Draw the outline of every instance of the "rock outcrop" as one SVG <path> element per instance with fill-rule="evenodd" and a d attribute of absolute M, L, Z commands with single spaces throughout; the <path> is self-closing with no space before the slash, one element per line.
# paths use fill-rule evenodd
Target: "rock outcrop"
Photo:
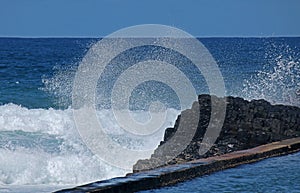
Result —
<path fill-rule="evenodd" d="M 135 172 L 139 171 L 152 169 L 158 166 L 168 165 L 185 162 L 197 159 L 220 155 L 231 152 L 241 150 L 252 148 L 261 145 L 290 138 L 299 137 L 300 135 L 300 108 L 291 106 L 279 105 L 272 105 L 268 102 L 264 100 L 255 100 L 249 101 L 236 97 L 226 97 L 227 104 L 225 120 L 217 139 L 208 151 L 204 154 L 199 154 L 199 149 L 204 143 L 203 138 L 209 124 L 211 117 L 211 102 L 212 97 L 217 100 L 223 100 L 214 96 L 206 95 L 199 95 L 197 105 L 193 105 L 191 109 L 184 111 L 185 117 L 192 117 L 195 113 L 199 113 L 198 125 L 195 134 L 190 142 L 180 154 L 173 158 L 169 159 L 161 165 L 159 162 L 168 155 L 163 155 L 163 152 L 158 149 L 161 146 L 173 137 L 178 130 L 179 125 L 183 122 L 188 122 L 188 120 L 181 120 L 183 115 L 179 115 L 173 128 L 167 128 L 165 132 L 164 139 L 158 148 L 151 157 L 150 159 L 144 160 L 140 160 L 135 164 L 133 168 Z M 184 137 L 184 133 L 179 134 Z"/>

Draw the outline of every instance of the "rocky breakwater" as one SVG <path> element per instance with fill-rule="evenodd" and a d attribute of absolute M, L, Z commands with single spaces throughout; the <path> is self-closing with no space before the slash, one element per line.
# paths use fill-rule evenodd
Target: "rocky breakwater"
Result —
<path fill-rule="evenodd" d="M 184 111 L 179 115 L 173 128 L 167 128 L 165 132 L 164 139 L 159 146 L 154 152 L 150 159 L 144 160 L 139 160 L 133 167 L 134 172 L 152 169 L 157 167 L 187 162 L 198 159 L 221 155 L 232 152 L 252 148 L 261 145 L 273 142 L 300 136 L 300 108 L 292 106 L 278 105 L 272 105 L 268 102 L 264 100 L 255 100 L 249 101 L 236 97 L 226 97 L 226 113 L 224 122 L 216 140 L 212 142 L 213 146 L 209 145 L 210 149 L 203 154 L 199 153 L 200 148 L 208 142 L 203 140 L 211 119 L 212 101 L 224 100 L 224 99 L 208 95 L 200 95 L 197 102 L 194 103 L 192 108 Z M 166 159 L 167 155 L 159 148 L 174 137 L 182 122 L 189 122 L 189 117 L 195 117 L 195 113 L 199 115 L 197 121 L 196 130 L 192 139 L 182 152 L 175 157 Z M 183 131 L 176 139 L 179 145 L 185 134 Z M 184 113 L 185 120 L 182 119 Z M 192 124 L 190 129 L 193 129 Z M 214 128 L 217 130 L 220 128 Z"/>

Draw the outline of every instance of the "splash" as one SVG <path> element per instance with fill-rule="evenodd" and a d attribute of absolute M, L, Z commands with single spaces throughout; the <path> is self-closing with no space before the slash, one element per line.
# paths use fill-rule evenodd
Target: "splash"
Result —
<path fill-rule="evenodd" d="M 14 104 L 0 105 L 0 193 L 1 191 L 1 186 L 28 185 L 54 185 L 81 184 L 90 182 L 124 175 L 129 172 L 119 168 L 114 167 L 102 160 L 91 152 L 82 141 L 80 136 L 76 129 L 73 117 L 73 110 L 70 108 L 64 110 L 48 109 L 29 109 Z M 146 141 L 135 139 L 124 133 L 112 120 L 112 112 L 108 110 L 97 111 L 98 116 L 106 121 L 104 125 L 109 136 L 123 146 L 130 149 L 141 147 L 152 148 L 156 147 L 161 139 Z M 177 116 L 178 112 L 174 110 L 169 109 L 169 114 L 171 114 L 163 127 L 169 127 L 174 125 L 174 116 Z M 141 119 L 147 119 L 147 114 L 143 113 L 136 114 Z"/>
<path fill-rule="evenodd" d="M 71 104 L 71 97 L 73 81 L 77 68 L 78 65 L 74 64 L 75 65 L 61 66 L 55 66 L 53 69 L 55 74 L 51 77 L 43 77 L 42 81 L 44 85 L 43 89 L 42 87 L 41 89 L 46 92 L 53 96 L 56 107 L 63 109 L 67 108 L 72 105 Z"/>
<path fill-rule="evenodd" d="M 282 104 L 287 105 L 300 106 L 300 63 L 299 59 L 300 54 L 294 51 L 291 47 L 287 45 L 283 45 L 279 46 L 272 44 L 272 48 L 270 52 L 266 53 L 265 57 L 267 62 L 263 67 L 263 69 L 259 71 L 248 80 L 245 80 L 243 84 L 242 96 L 250 100 L 253 99 L 264 99 L 269 101 L 275 104 Z"/>
<path fill-rule="evenodd" d="M 103 162 L 89 151 L 81 140 L 74 123 L 71 109 L 62 110 L 48 109 L 29 109 L 12 104 L 0 106 L 0 169 L 0 185 L 14 185 L 61 184 L 77 184 L 102 179 L 110 178 L 113 176 L 124 175 L 125 171 L 114 168 Z"/>
<path fill-rule="evenodd" d="M 73 59 L 75 60 L 70 63 L 62 64 L 56 64 L 53 68 L 53 73 L 50 74 L 52 75 L 44 75 L 42 76 L 42 80 L 43 86 L 39 89 L 49 94 L 52 98 L 53 103 L 51 107 L 61 109 L 66 109 L 70 107 L 72 103 L 71 98 L 73 86 L 73 80 L 79 64 L 82 58 L 82 56 L 77 56 L 79 57 Z M 83 53 L 86 53 L 89 49 L 91 47 L 97 42 L 97 39 L 93 39 L 86 43 L 79 42 L 77 43 L 84 47 Z"/>

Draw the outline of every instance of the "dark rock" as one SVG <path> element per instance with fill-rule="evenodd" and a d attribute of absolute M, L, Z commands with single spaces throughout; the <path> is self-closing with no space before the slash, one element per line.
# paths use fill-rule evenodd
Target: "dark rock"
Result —
<path fill-rule="evenodd" d="M 164 141 L 161 142 L 160 146 L 173 138 L 181 124 L 186 124 L 189 128 L 189 123 L 193 121 L 198 113 L 200 115 L 199 118 L 197 129 L 194 136 L 187 147 L 180 154 L 173 158 L 169 155 L 165 155 L 163 151 L 155 151 L 149 160 L 141 160 L 136 163 L 133 170 L 136 171 L 151 169 L 157 167 L 158 165 L 162 166 L 159 161 L 164 157 L 168 156 L 169 160 L 163 164 L 166 165 L 180 163 L 196 159 L 225 154 L 234 151 L 242 150 L 277 141 L 300 136 L 300 108 L 296 107 L 280 105 L 272 105 L 268 102 L 264 100 L 256 100 L 248 101 L 241 98 L 235 98 L 230 96 L 226 98 L 227 103 L 225 120 L 218 138 L 211 147 L 205 154 L 199 154 L 199 150 L 200 146 L 205 147 L 205 146 L 210 147 L 211 141 L 202 141 L 203 139 L 210 121 L 219 121 L 217 120 L 211 120 L 212 104 L 212 97 L 214 97 L 214 102 L 218 104 L 222 100 L 214 96 L 206 95 L 200 95 L 197 102 L 194 103 L 191 109 L 183 111 L 181 116 L 179 115 L 173 128 L 167 128 L 165 132 Z M 179 133 L 184 137 L 185 133 Z M 180 146 L 180 139 L 178 139 L 178 143 Z M 217 132 L 217 128 L 211 128 L 212 130 L 216 129 Z"/>

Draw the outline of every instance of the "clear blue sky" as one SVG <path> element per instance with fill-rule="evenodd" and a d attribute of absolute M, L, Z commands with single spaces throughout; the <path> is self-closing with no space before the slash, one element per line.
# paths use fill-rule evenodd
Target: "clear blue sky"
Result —
<path fill-rule="evenodd" d="M 99 37 L 107 35 L 121 28 L 139 24 L 147 24 L 152 23 L 169 25 L 180 28 L 195 36 L 201 37 L 204 36 L 300 36 L 300 0 L 0 0 L 0 36 L 29 36 L 33 37 L 48 36 L 94 36 Z"/>

